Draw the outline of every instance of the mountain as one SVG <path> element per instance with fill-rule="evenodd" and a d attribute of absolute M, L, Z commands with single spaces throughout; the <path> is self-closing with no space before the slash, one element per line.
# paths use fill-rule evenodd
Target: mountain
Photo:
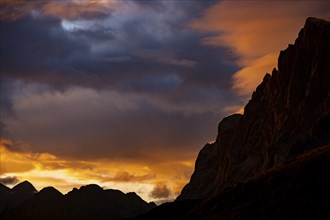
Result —
<path fill-rule="evenodd" d="M 16 192 L 24 194 L 33 194 L 37 192 L 37 191 L 33 185 L 29 182 L 27 181 L 23 181 L 12 188 L 13 191 Z"/>
<path fill-rule="evenodd" d="M 150 210 L 157 206 L 153 203 L 147 203 L 134 193 L 128 193 L 126 194 L 118 190 L 105 190 L 99 186 L 92 183 L 91 185 L 83 186 L 79 189 L 75 188 L 67 194 L 65 196 L 53 187 L 47 187 L 36 193 L 31 198 L 26 198 L 21 202 L 4 210 L 0 215 L 1 219 L 9 219 L 13 220 L 18 219 L 115 219 L 120 219 L 134 216 Z M 20 188 L 26 189 L 28 184 L 24 183 L 14 187 L 13 189 L 6 189 L 12 192 Z"/>
<path fill-rule="evenodd" d="M 271 74 L 266 74 L 263 80 L 244 109 L 244 114 L 234 114 L 223 119 L 219 124 L 217 137 L 215 142 L 206 144 L 199 153 L 195 165 L 195 169 L 189 183 L 185 186 L 175 202 L 164 204 L 147 213 L 140 215 L 135 219 L 288 219 L 319 219 L 322 215 L 330 217 L 327 207 L 328 205 L 330 177 L 330 22 L 314 18 L 308 18 L 295 43 L 280 53 L 278 60 L 278 69 L 274 69 Z"/>
<path fill-rule="evenodd" d="M 212 144 L 207 144 L 200 152 L 197 159 L 195 169 L 190 181 L 184 188 L 178 199 L 199 198 L 204 198 L 233 186 L 246 179 L 252 177 L 314 148 L 330 143 L 330 61 L 330 27 L 329 22 L 313 18 L 308 18 L 294 45 L 290 45 L 286 50 L 280 52 L 278 60 L 278 70 L 274 69 L 271 74 L 266 74 L 262 82 L 253 94 L 252 98 L 244 108 L 244 115 L 237 114 L 226 117 L 219 123 L 217 140 Z"/>
<path fill-rule="evenodd" d="M 27 182 L 20 184 L 12 189 L 0 185 L 1 198 L 7 198 L 0 203 L 3 208 L 0 219 L 14 219 L 119 219 L 123 218 L 142 219 L 330 219 L 330 214 L 328 210 L 330 194 L 329 188 L 330 182 L 330 58 L 330 22 L 314 18 L 308 18 L 295 43 L 279 54 L 278 69 L 274 69 L 271 74 L 266 74 L 263 81 L 252 95 L 251 99 L 244 109 L 244 115 L 236 114 L 226 117 L 219 124 L 216 142 L 204 145 L 197 158 L 194 172 L 189 182 L 183 189 L 176 201 L 157 206 L 153 203 L 147 203 L 134 193 L 125 194 L 117 190 L 105 190 L 94 184 L 81 187 L 63 195 L 52 187 L 48 187 L 37 193 L 33 186 Z M 27 196 L 18 203 L 8 205 L 12 194 Z"/>
<path fill-rule="evenodd" d="M 330 214 L 328 210 L 329 204 L 329 191 L 330 177 L 329 173 L 330 161 L 330 145 L 318 148 L 289 161 L 287 163 L 273 168 L 267 172 L 246 180 L 237 185 L 227 189 L 206 199 L 195 199 L 177 200 L 171 203 L 162 204 L 149 212 L 140 215 L 134 219 L 138 220 L 147 219 L 188 219 L 186 220 L 211 219 L 223 220 L 232 219 L 330 219 Z"/>
<path fill-rule="evenodd" d="M 23 181 L 11 189 L 1 184 L 0 185 L 0 213 L 1 213 L 6 210 L 10 209 L 33 197 L 33 195 L 38 192 L 37 191 L 31 183 L 27 181 Z"/>

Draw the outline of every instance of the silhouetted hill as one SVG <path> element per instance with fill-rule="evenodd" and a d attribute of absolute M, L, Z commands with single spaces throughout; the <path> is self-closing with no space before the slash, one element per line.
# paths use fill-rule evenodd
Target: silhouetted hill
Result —
<path fill-rule="evenodd" d="M 11 189 L 1 184 L 0 185 L 0 213 L 1 213 L 6 210 L 10 209 L 33 197 L 33 195 L 38 192 L 37 191 L 32 184 L 27 181 L 23 181 Z"/>
<path fill-rule="evenodd" d="M 91 185 L 83 186 L 79 189 L 75 188 L 66 195 L 61 194 L 59 191 L 52 187 L 47 187 L 36 193 L 31 198 L 26 198 L 16 205 L 13 205 L 4 210 L 1 215 L 1 219 L 9 219 L 13 220 L 18 219 L 120 219 L 137 215 L 150 210 L 157 206 L 153 203 L 147 203 L 134 193 L 129 193 L 125 194 L 118 190 L 104 190 L 98 185 L 93 184 Z M 14 192 L 21 188 L 26 189 L 28 184 L 24 183 L 16 186 L 11 190 L 7 187 L 7 191 Z M 34 189 L 31 183 L 29 187 Z"/>
<path fill-rule="evenodd" d="M 281 52 L 278 59 L 278 70 L 274 69 L 272 75 L 266 74 L 262 82 L 257 88 L 249 102 L 245 107 L 243 115 L 237 114 L 226 117 L 219 123 L 217 140 L 213 143 L 205 145 L 198 155 L 195 166 L 195 170 L 189 182 L 183 189 L 180 195 L 175 202 L 162 205 L 147 213 L 141 215 L 136 219 L 317 219 L 324 214 L 325 219 L 329 219 L 328 205 L 330 178 L 330 22 L 314 18 L 308 18 L 294 45 L 289 45 L 287 49 Z"/>
<path fill-rule="evenodd" d="M 23 181 L 12 188 L 13 191 L 26 194 L 33 194 L 37 191 L 33 185 L 29 182 L 27 181 Z"/>

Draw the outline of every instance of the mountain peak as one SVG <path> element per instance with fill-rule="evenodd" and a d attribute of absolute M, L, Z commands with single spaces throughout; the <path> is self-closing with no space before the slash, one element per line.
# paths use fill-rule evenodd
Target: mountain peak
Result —
<path fill-rule="evenodd" d="M 273 69 L 272 75 L 266 74 L 262 82 L 256 89 L 247 105 L 245 106 L 243 115 L 234 115 L 226 117 L 220 122 L 216 142 L 210 145 L 205 145 L 197 157 L 195 169 L 190 181 L 183 189 L 178 199 L 206 198 L 215 193 L 221 192 L 236 185 L 240 182 L 257 175 L 320 146 L 330 144 L 330 134 L 329 127 L 330 109 L 329 105 L 330 83 L 330 22 L 315 18 L 307 18 L 304 28 L 300 32 L 294 44 L 289 44 L 288 48 L 280 52 L 278 60 L 278 69 Z"/>
<path fill-rule="evenodd" d="M 26 196 L 5 210 L 6 204 L 5 202 L 2 206 L 2 210 L 0 203 L 0 219 L 7 219 L 69 219 L 120 219 L 132 217 L 150 210 L 155 207 L 155 203 L 148 203 L 140 198 L 136 193 L 128 193 L 126 194 L 118 190 L 113 190 L 109 189 L 105 190 L 101 187 L 95 184 L 89 184 L 91 185 L 81 186 L 79 190 L 75 188 L 68 193 L 64 195 L 53 187 L 48 187 L 44 188 L 39 192 L 33 195 L 25 193 L 14 193 L 10 194 L 7 201 L 11 201 L 10 196 L 16 196 L 15 194 Z M 16 190 L 31 188 L 32 185 L 26 181 L 16 186 Z M 1 211 L 5 211 L 3 216 Z"/>
<path fill-rule="evenodd" d="M 305 44 L 314 44 L 316 45 L 321 43 L 322 44 L 327 42 L 330 34 L 329 29 L 330 22 L 325 20 L 319 19 L 314 17 L 311 17 L 307 18 L 303 29 L 299 32 L 298 38 L 296 39 L 295 44 L 296 46 L 300 44 L 304 45 L 302 46 L 308 46 Z M 329 45 L 329 43 L 328 43 L 324 45 Z"/>
<path fill-rule="evenodd" d="M 50 187 L 46 187 L 41 190 L 38 194 L 41 195 L 41 194 L 46 196 L 47 197 L 60 197 L 64 195 L 59 191 L 53 187 L 49 186 Z"/>
<path fill-rule="evenodd" d="M 329 25 L 329 21 L 328 21 L 314 17 L 309 17 L 307 19 L 306 18 L 305 27 L 313 25 L 316 26 L 320 27 L 323 26 Z"/>
<path fill-rule="evenodd" d="M 12 190 L 16 192 L 29 193 L 36 193 L 37 191 L 33 185 L 29 182 L 25 180 L 25 181 L 22 182 L 13 187 Z"/>

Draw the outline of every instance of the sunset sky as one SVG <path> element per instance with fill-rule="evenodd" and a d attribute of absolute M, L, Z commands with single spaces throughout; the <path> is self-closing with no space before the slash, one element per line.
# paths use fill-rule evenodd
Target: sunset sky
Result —
<path fill-rule="evenodd" d="M 74 187 L 94 183 L 106 188 L 120 189 L 124 192 L 134 191 L 145 200 L 159 202 L 174 199 L 189 180 L 198 153 L 205 143 L 213 141 L 217 134 L 217 125 L 223 117 L 236 112 L 240 112 L 265 74 L 276 67 L 278 53 L 295 40 L 307 17 L 330 18 L 330 1 L 229 1 L 91 0 L 62 0 L 46 1 L 0 0 L 0 13 L 1 109 L 0 181 L 10 187 L 24 180 L 29 180 L 38 190 L 50 185 L 65 193 Z"/>

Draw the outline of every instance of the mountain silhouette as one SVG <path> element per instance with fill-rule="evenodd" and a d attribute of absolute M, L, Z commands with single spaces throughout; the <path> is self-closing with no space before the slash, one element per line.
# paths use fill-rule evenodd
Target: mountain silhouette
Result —
<path fill-rule="evenodd" d="M 105 190 L 99 186 L 94 184 L 83 186 L 79 189 L 75 188 L 64 196 L 63 194 L 53 187 L 48 187 L 44 188 L 38 193 L 30 182 L 25 181 L 10 189 L 2 185 L 0 188 L 1 198 L 6 194 L 8 199 L 3 200 L 1 204 L 3 208 L 0 217 L 3 219 L 59 219 L 120 219 L 134 216 L 150 210 L 157 206 L 153 203 L 148 203 L 143 200 L 135 193 L 128 193 L 126 194 L 118 190 L 109 189 Z M 23 194 L 17 194 L 17 192 L 33 192 L 34 194 L 28 197 Z M 12 195 L 16 199 L 14 203 L 6 204 L 6 202 L 13 200 Z"/>
<path fill-rule="evenodd" d="M 278 69 L 272 70 L 272 75 L 266 74 L 263 81 L 252 95 L 252 98 L 244 108 L 244 115 L 237 114 L 227 117 L 219 123 L 217 140 L 212 144 L 207 144 L 201 151 L 197 159 L 195 171 L 189 184 L 186 185 L 178 199 L 199 198 L 205 198 L 216 192 L 220 192 L 226 188 L 231 187 L 248 178 L 256 175 L 314 148 L 330 143 L 330 128 L 329 124 L 330 118 L 329 108 L 330 68 L 330 57 L 329 22 L 313 18 L 308 18 L 294 45 L 289 45 L 287 49 L 280 52 L 278 60 Z M 205 190 L 204 183 L 208 182 L 208 186 Z"/>
<path fill-rule="evenodd" d="M 33 185 L 29 182 L 28 181 L 24 181 L 20 183 L 13 187 L 12 190 L 19 193 L 29 194 L 33 194 L 37 191 Z"/>
<path fill-rule="evenodd" d="M 330 22 L 315 18 L 308 18 L 295 43 L 280 53 L 278 60 L 278 69 L 274 69 L 271 74 L 266 74 L 261 84 L 257 87 L 250 100 L 244 109 L 244 114 L 234 114 L 223 119 L 219 124 L 216 141 L 205 145 L 199 153 L 195 165 L 195 169 L 189 183 L 185 186 L 175 202 L 161 205 L 150 212 L 141 215 L 136 219 L 313 219 L 320 219 L 322 215 L 330 217 L 327 210 L 330 180 Z"/>
<path fill-rule="evenodd" d="M 37 191 L 31 183 L 27 181 L 25 181 L 18 184 L 14 187 L 11 189 L 7 187 L 0 183 L 0 213 L 2 213 L 6 210 L 12 209 L 13 208 L 25 201 L 32 198 L 35 193 L 37 193 Z"/>
<path fill-rule="evenodd" d="M 157 206 L 153 203 L 147 203 L 134 193 L 124 193 L 118 190 L 104 189 L 97 185 L 93 184 L 76 188 L 64 195 L 52 187 L 43 188 L 39 193 L 29 182 L 22 182 L 12 189 L 0 184 L 0 218 L 5 220 L 28 219 L 221 219 L 330 219 L 328 208 L 330 195 L 329 187 L 330 181 L 330 22 L 314 18 L 308 18 L 296 41 L 285 50 L 280 52 L 278 60 L 278 68 L 273 70 L 271 74 L 266 74 L 263 80 L 244 109 L 244 114 L 236 114 L 226 117 L 219 123 L 216 141 L 205 145 L 201 150 L 196 160 L 195 169 L 189 182 L 175 201 Z"/>

